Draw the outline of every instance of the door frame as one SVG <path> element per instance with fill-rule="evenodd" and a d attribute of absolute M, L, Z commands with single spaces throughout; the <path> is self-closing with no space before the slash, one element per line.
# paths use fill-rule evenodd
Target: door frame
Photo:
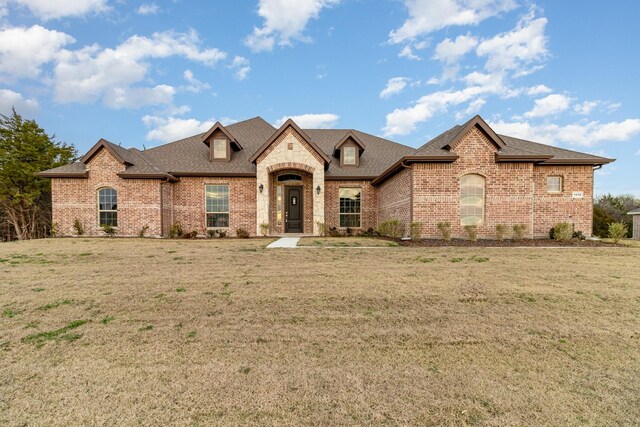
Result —
<path fill-rule="evenodd" d="M 286 233 L 299 234 L 297 233 L 304 234 L 304 196 L 303 198 L 304 190 L 304 185 L 285 185 L 284 188 L 285 203 L 284 204 L 284 214 L 285 218 L 284 231 Z M 289 193 L 289 189 L 299 189 L 300 193 L 299 201 L 300 211 L 300 232 L 290 232 L 288 229 L 289 225 L 288 220 L 289 200 L 290 202 Z"/>

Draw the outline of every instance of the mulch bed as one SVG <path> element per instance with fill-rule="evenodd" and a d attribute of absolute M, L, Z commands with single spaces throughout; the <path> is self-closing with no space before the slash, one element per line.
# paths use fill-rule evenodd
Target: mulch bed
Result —
<path fill-rule="evenodd" d="M 501 241 L 493 240 L 479 240 L 475 242 L 471 242 L 467 240 L 458 239 L 454 239 L 448 242 L 436 239 L 425 239 L 417 241 L 408 240 L 399 242 L 400 246 L 419 247 L 511 247 L 624 247 L 624 245 L 616 244 L 593 240 L 574 240 L 567 242 L 561 242 L 556 240 L 546 239 L 525 239 L 520 241 L 508 240 Z"/>

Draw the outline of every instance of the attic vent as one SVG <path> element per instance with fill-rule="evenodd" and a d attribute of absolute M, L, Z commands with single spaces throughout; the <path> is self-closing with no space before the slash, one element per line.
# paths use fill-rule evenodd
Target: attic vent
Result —
<path fill-rule="evenodd" d="M 289 151 L 290 150 L 293 150 L 293 143 L 289 142 L 287 147 Z"/>

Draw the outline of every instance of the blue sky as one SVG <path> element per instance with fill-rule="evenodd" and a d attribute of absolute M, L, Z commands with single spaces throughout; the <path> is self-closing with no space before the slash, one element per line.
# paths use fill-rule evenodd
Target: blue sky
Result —
<path fill-rule="evenodd" d="M 355 128 L 415 147 L 478 112 L 500 133 L 619 159 L 596 174 L 596 193 L 632 193 L 640 197 L 640 183 L 636 169 L 640 162 L 640 108 L 638 103 L 640 58 L 634 47 L 640 42 L 640 2 L 628 0 L 616 1 L 612 7 L 600 1 L 457 0 L 293 0 L 192 1 L 68 0 L 0 0 L 0 111 L 7 114 L 13 104 L 24 117 L 34 118 L 59 140 L 75 144 L 82 153 L 102 137 L 127 147 L 149 147 L 206 130 L 215 121 L 230 123 L 260 115 L 275 126 L 291 115 L 304 127 Z"/>

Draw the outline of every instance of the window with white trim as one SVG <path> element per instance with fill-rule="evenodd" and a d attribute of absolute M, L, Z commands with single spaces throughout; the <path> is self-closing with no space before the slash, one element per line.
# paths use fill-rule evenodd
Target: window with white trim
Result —
<path fill-rule="evenodd" d="M 107 226 L 117 227 L 117 191 L 112 188 L 102 188 L 98 190 L 98 224 L 100 227 Z"/>
<path fill-rule="evenodd" d="M 460 183 L 461 199 L 460 197 L 461 209 L 460 213 L 461 221 L 461 225 L 465 226 L 470 225 L 477 225 L 481 224 L 484 218 L 485 196 L 485 178 L 480 175 L 474 174 L 470 174 L 462 177 Z"/>
<path fill-rule="evenodd" d="M 213 142 L 214 146 L 213 153 L 213 158 L 216 159 L 227 159 L 227 140 L 225 139 L 215 139 Z"/>
<path fill-rule="evenodd" d="M 562 192 L 563 182 L 563 178 L 560 176 L 548 176 L 547 179 L 547 192 L 550 193 L 560 193 Z"/>
<path fill-rule="evenodd" d="M 356 165 L 356 147 L 350 146 L 345 146 L 347 147 L 343 147 L 343 164 L 348 165 Z"/>
<path fill-rule="evenodd" d="M 361 225 L 361 188 L 339 188 L 339 225 L 343 228 L 359 228 Z"/>
<path fill-rule="evenodd" d="M 229 227 L 229 185 L 206 185 L 206 228 L 225 228 Z"/>

